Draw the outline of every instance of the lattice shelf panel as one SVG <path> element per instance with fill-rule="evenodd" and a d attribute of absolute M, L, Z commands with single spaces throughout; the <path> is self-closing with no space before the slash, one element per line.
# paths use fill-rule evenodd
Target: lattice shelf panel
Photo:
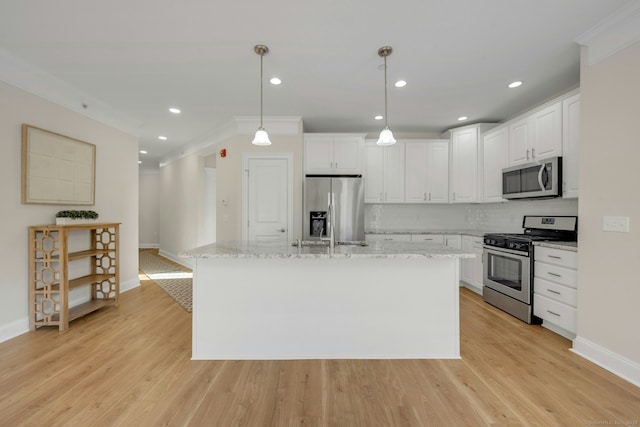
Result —
<path fill-rule="evenodd" d="M 77 225 L 54 225 L 34 226 L 29 228 L 29 259 L 30 281 L 29 285 L 30 325 L 32 330 L 39 326 L 56 325 L 62 331 L 68 330 L 69 321 L 108 305 L 117 305 L 119 294 L 119 245 L 118 241 L 119 231 L 119 223 L 95 223 Z M 69 231 L 81 231 L 89 234 L 89 248 L 69 253 Z M 90 287 L 91 301 L 69 308 L 69 290 L 85 286 Z M 88 262 L 89 274 L 73 278 L 69 277 L 69 261 Z"/>

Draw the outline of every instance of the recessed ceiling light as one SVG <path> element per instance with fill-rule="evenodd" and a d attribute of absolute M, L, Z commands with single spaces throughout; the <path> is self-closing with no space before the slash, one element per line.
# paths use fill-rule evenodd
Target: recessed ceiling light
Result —
<path fill-rule="evenodd" d="M 143 162 L 139 160 L 138 163 L 139 164 L 141 164 Z"/>
<path fill-rule="evenodd" d="M 401 88 L 402 87 L 406 86 L 407 84 L 407 82 L 403 80 L 400 80 L 395 83 L 395 87 Z"/>
<path fill-rule="evenodd" d="M 383 116 L 381 115 L 377 115 L 373 118 L 376 120 L 382 120 L 383 118 Z"/>
<path fill-rule="evenodd" d="M 270 79 L 270 83 L 274 85 L 280 85 L 282 83 L 281 79 L 277 78 L 278 77 L 274 77 Z"/>
<path fill-rule="evenodd" d="M 172 113 L 176 114 L 180 114 L 181 112 L 181 110 L 177 108 L 173 107 L 168 110 Z"/>
<path fill-rule="evenodd" d="M 459 121 L 463 121 L 468 119 L 468 117 L 466 116 L 461 116 L 460 118 L 459 116 L 457 120 Z"/>
<path fill-rule="evenodd" d="M 520 86 L 524 83 L 521 81 L 514 81 L 507 86 L 510 88 L 515 88 Z"/>
<path fill-rule="evenodd" d="M 158 136 L 158 139 L 161 140 L 167 140 L 167 137 L 165 136 Z"/>
<path fill-rule="evenodd" d="M 147 151 L 143 150 L 140 150 L 139 153 L 142 154 L 147 154 Z"/>

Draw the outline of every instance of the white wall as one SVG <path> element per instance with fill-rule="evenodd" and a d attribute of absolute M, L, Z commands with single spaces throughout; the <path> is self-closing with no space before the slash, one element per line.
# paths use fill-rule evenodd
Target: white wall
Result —
<path fill-rule="evenodd" d="M 633 366 L 627 377 L 635 375 L 635 382 L 640 385 L 640 322 L 638 312 L 640 304 L 640 276 L 639 272 L 640 252 L 640 193 L 637 188 L 640 183 L 640 133 L 638 129 L 638 118 L 640 108 L 640 42 L 632 45 L 589 67 L 583 53 L 583 66 L 581 72 L 581 126 L 580 171 L 580 247 L 578 263 L 579 278 L 577 340 L 578 351 L 619 372 L 625 366 Z M 630 233 L 603 232 L 602 225 L 604 215 L 628 216 L 630 220 Z M 620 363 L 618 369 L 612 366 Z"/>
<path fill-rule="evenodd" d="M 98 212 L 102 221 L 121 222 L 120 240 L 121 280 L 123 290 L 139 285 L 138 276 L 138 171 L 137 158 L 138 142 L 136 138 L 0 81 L 0 147 L 2 151 L 0 158 L 0 234 L 0 291 L 0 341 L 10 338 L 28 330 L 28 226 L 54 223 L 55 212 L 65 208 L 87 209 L 86 205 L 81 207 L 54 205 L 21 205 L 21 125 L 25 123 L 95 144 L 96 148 L 96 202 L 92 209 Z"/>
<path fill-rule="evenodd" d="M 160 181 L 161 195 L 160 200 L 159 231 L 160 253 L 165 256 L 185 265 L 190 266 L 189 260 L 180 258 L 179 254 L 183 251 L 194 248 L 200 245 L 199 235 L 203 232 L 202 226 L 204 191 L 204 158 L 195 154 L 174 161 L 160 168 Z"/>
<path fill-rule="evenodd" d="M 150 172 L 141 172 L 139 176 L 139 247 L 144 248 L 155 248 L 159 247 L 159 223 L 161 190 L 160 185 L 160 171 L 152 171 Z"/>

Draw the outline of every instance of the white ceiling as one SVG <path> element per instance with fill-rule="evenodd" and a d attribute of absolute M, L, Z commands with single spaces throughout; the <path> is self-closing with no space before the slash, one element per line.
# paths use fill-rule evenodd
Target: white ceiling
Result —
<path fill-rule="evenodd" d="M 266 44 L 271 50 L 264 58 L 265 79 L 277 74 L 283 81 L 281 86 L 264 85 L 264 116 L 302 116 L 306 132 L 377 132 L 383 125 L 372 117 L 383 112 L 383 77 L 378 48 L 389 44 L 395 50 L 388 59 L 389 87 L 389 125 L 395 133 L 438 132 L 466 123 L 503 120 L 579 84 L 579 47 L 574 40 L 623 6 L 638 0 L 363 0 L 314 2 L 295 0 L 250 1 L 162 0 L 113 0 L 100 2 L 83 0 L 1 0 L 0 5 L 0 77 L 11 82 L 27 78 L 15 75 L 8 79 L 10 60 L 44 81 L 50 98 L 60 97 L 77 110 L 102 119 L 140 138 L 140 148 L 149 151 L 143 162 L 150 164 L 191 142 L 198 141 L 236 116 L 259 116 L 259 56 L 252 51 L 255 44 Z M 409 84 L 398 90 L 391 83 L 402 77 Z M 519 89 L 505 88 L 513 80 L 525 81 Z M 171 105 L 183 109 L 178 117 L 167 112 Z M 158 135 L 167 135 L 168 142 L 158 142 Z M 462 115 L 469 117 L 465 123 L 456 120 Z"/>

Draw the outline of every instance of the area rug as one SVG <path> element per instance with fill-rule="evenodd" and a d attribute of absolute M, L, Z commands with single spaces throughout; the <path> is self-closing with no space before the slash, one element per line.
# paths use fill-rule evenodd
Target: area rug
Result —
<path fill-rule="evenodd" d="M 139 269 L 151 280 L 167 293 L 171 298 L 188 312 L 192 313 L 192 272 L 186 268 L 179 266 L 168 261 L 167 259 L 155 254 L 153 251 L 143 251 L 139 251 Z"/>

